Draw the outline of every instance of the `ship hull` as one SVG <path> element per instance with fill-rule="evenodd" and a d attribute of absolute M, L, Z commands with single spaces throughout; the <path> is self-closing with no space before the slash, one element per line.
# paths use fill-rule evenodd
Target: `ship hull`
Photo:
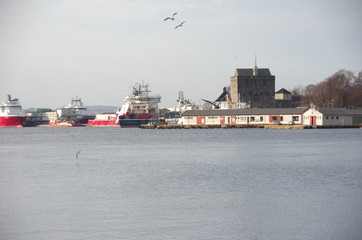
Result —
<path fill-rule="evenodd" d="M 98 120 L 94 119 L 96 120 L 89 120 L 87 124 L 87 126 L 96 126 L 94 127 L 100 126 L 98 127 L 107 126 L 119 126 L 119 124 L 114 121 L 116 120 Z"/>
<path fill-rule="evenodd" d="M 119 123 L 120 127 L 140 127 L 141 125 L 148 124 L 150 121 L 150 119 L 119 119 Z"/>
<path fill-rule="evenodd" d="M 23 127 L 23 125 L 26 119 L 26 116 L 1 116 L 0 119 L 0 127 Z"/>
<path fill-rule="evenodd" d="M 82 117 L 77 117 L 79 118 L 75 121 L 78 123 L 83 124 L 87 124 L 90 120 L 94 120 L 95 118 L 95 116 L 80 116 Z"/>

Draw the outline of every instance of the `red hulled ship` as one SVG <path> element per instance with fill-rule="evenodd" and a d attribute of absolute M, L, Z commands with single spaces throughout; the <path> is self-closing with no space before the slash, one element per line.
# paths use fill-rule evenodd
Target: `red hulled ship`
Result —
<path fill-rule="evenodd" d="M 0 127 L 22 127 L 24 122 L 26 119 L 26 114 L 24 110 L 23 111 L 20 103 L 17 98 L 13 99 L 12 100 L 11 95 L 8 95 L 8 99 L 1 102 L 0 109 Z"/>

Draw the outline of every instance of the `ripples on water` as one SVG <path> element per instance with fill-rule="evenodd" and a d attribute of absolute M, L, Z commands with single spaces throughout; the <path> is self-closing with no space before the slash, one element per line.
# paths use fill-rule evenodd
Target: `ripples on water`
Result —
<path fill-rule="evenodd" d="M 87 127 L 83 128 L 0 128 L 0 239 L 138 239 L 245 239 L 249 240 L 268 239 L 316 239 L 320 240 L 335 239 L 360 240 L 362 235 L 362 142 L 362 129 L 304 130 L 229 129 L 171 130 L 153 130 Z M 75 156 L 80 149 L 79 160 Z"/>

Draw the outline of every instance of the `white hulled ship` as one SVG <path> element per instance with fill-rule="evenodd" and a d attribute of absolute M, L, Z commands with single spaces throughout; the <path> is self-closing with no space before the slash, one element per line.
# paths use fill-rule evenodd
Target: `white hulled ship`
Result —
<path fill-rule="evenodd" d="M 63 109 L 70 109 L 74 110 L 76 117 L 76 122 L 81 124 L 85 124 L 89 121 L 87 120 L 93 119 L 95 118 L 95 114 L 87 109 L 86 107 L 81 100 L 81 98 L 76 97 L 74 100 L 72 97 L 71 103 L 64 107 Z"/>
<path fill-rule="evenodd" d="M 184 94 L 183 91 L 179 91 L 178 96 L 177 102 L 177 106 L 173 108 L 168 108 L 169 112 L 166 114 L 165 118 L 165 122 L 170 125 L 179 124 L 181 124 L 181 120 L 182 120 L 181 116 L 185 111 L 192 110 L 200 110 L 202 106 L 196 105 L 195 101 L 193 101 L 184 98 Z"/>
<path fill-rule="evenodd" d="M 0 109 L 0 127 L 22 127 L 26 118 L 26 114 L 24 110 L 23 111 L 20 103 L 17 98 L 12 99 L 10 94 L 9 93 L 8 98 L 8 99 L 1 102 Z"/>
<path fill-rule="evenodd" d="M 81 126 L 87 124 L 88 120 L 93 119 L 95 118 L 95 114 L 87 110 L 87 109 L 83 104 L 80 98 L 76 97 L 74 100 L 73 97 L 71 103 L 67 105 L 62 108 L 58 109 L 54 112 L 54 116 L 49 119 L 49 125 L 52 126 L 58 127 L 59 126 L 63 127 L 64 126 Z"/>
<path fill-rule="evenodd" d="M 151 95 L 148 85 L 143 83 L 141 84 L 138 83 L 133 86 L 133 92 L 127 95 L 121 108 L 117 113 L 117 120 L 121 127 L 138 127 L 143 124 L 146 124 L 158 121 L 159 115 L 159 110 L 158 105 L 161 101 L 161 95 Z"/>

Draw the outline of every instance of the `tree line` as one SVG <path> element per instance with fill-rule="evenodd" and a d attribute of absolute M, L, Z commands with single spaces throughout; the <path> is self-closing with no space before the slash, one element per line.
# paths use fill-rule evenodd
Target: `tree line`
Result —
<path fill-rule="evenodd" d="M 361 71 L 355 75 L 354 73 L 348 70 L 340 70 L 320 83 L 307 85 L 306 87 L 300 86 L 296 87 L 291 91 L 293 96 L 293 102 L 295 102 L 301 106 L 308 106 L 312 104 L 321 107 L 343 108 L 344 107 L 362 107 L 362 71 Z"/>

